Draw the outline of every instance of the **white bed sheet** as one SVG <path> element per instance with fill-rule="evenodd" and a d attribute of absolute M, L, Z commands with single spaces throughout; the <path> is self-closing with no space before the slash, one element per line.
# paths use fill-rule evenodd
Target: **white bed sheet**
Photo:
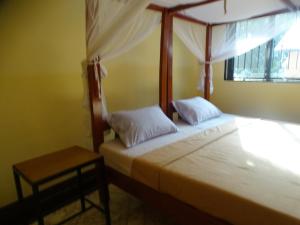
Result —
<path fill-rule="evenodd" d="M 165 135 L 155 138 L 130 148 L 126 148 L 119 139 L 115 139 L 111 141 L 105 143 L 101 145 L 100 150 L 101 153 L 104 157 L 106 165 L 107 165 L 120 172 L 130 177 L 132 163 L 135 157 L 137 157 L 166 145 L 176 142 L 200 132 L 207 129 L 220 125 L 224 123 L 232 120 L 236 118 L 237 116 L 229 114 L 222 114 L 221 116 L 207 121 L 205 121 L 196 126 L 191 126 L 184 122 L 180 121 L 175 121 L 175 123 L 180 130 L 176 133 Z"/>

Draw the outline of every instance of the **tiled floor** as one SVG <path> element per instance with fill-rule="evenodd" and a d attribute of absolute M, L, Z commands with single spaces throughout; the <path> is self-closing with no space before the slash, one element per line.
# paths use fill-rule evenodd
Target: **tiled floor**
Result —
<path fill-rule="evenodd" d="M 168 221 L 166 217 L 162 215 L 156 210 L 146 206 L 136 199 L 117 188 L 111 185 L 110 190 L 111 199 L 110 203 L 111 209 L 112 225 L 172 225 L 172 222 Z M 104 215 L 95 208 L 89 210 L 83 214 L 69 221 L 66 225 L 105 225 Z M 76 202 L 50 215 L 45 218 L 45 225 L 52 225 L 56 224 L 74 213 L 80 211 L 80 202 Z M 88 197 L 89 199 L 95 201 L 93 202 L 98 202 L 98 193 L 94 193 Z"/>

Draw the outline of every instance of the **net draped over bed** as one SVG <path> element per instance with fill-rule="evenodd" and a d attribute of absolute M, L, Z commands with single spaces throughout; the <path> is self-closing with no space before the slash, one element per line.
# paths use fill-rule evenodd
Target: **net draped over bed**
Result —
<path fill-rule="evenodd" d="M 180 4 L 194 2 L 179 0 L 175 1 L 167 0 L 86 0 L 87 12 L 87 62 L 95 64 L 100 63 L 101 67 L 101 71 L 97 71 L 97 66 L 94 70 L 100 75 L 100 79 L 108 75 L 103 62 L 120 55 L 124 53 L 143 41 L 161 23 L 161 13 L 146 9 L 152 3 L 160 4 L 171 7 Z M 277 15 L 263 17 L 255 19 L 250 19 L 228 24 L 213 26 L 212 33 L 211 60 L 206 61 L 205 57 L 206 45 L 206 26 L 176 19 L 173 20 L 174 26 L 174 30 L 177 35 L 192 53 L 196 56 L 200 63 L 209 64 L 212 72 L 212 64 L 224 60 L 243 54 L 253 49 L 266 42 L 278 35 L 289 30 L 292 25 L 297 21 L 297 12 L 291 12 Z M 233 3 L 230 3 L 226 12 L 224 10 L 218 13 L 220 18 L 227 17 L 234 19 L 236 17 L 231 15 L 231 11 L 234 11 Z M 200 72 L 200 76 L 198 89 L 204 92 L 205 74 L 204 65 Z M 107 118 L 107 111 L 103 87 L 101 87 L 102 107 L 102 117 Z M 213 94 L 213 76 L 211 71 L 210 80 L 210 93 Z M 183 11 L 183 14 L 194 13 L 193 9 Z M 241 17 L 241 13 L 237 13 L 236 18 Z M 214 4 L 222 4 L 218 2 Z"/>
<path fill-rule="evenodd" d="M 147 6 L 150 4 L 150 0 L 86 0 L 87 12 L 87 57 L 88 63 L 91 63 L 95 64 L 100 63 L 101 67 L 101 71 L 97 71 L 97 67 L 95 65 L 95 69 L 100 76 L 101 79 L 107 76 L 107 71 L 102 63 L 106 61 L 121 55 L 134 47 L 141 42 L 153 32 L 156 27 L 160 25 L 161 19 L 161 14 L 157 12 L 146 10 Z M 102 117 L 105 119 L 108 115 L 103 87 L 100 87 L 102 102 L 101 108 L 102 112 Z"/>
<path fill-rule="evenodd" d="M 293 134 L 291 139 L 297 141 L 291 142 L 288 135 L 287 142 L 281 140 L 284 136 L 279 132 L 274 142 L 274 137 L 267 143 L 273 143 L 271 146 L 264 145 L 265 135 L 257 136 L 257 131 L 261 131 L 265 124 L 252 127 L 248 121 L 244 127 L 235 127 L 237 124 L 231 124 L 206 130 L 201 134 L 161 148 L 149 154 L 142 155 L 133 159 L 130 173 L 134 179 L 157 190 L 161 193 L 166 193 L 175 198 L 213 216 L 224 218 L 237 224 L 257 224 L 261 221 L 268 219 L 268 215 L 275 215 L 272 220 L 264 223 L 274 225 L 274 221 L 283 224 L 300 224 L 299 206 L 298 177 L 284 167 L 284 171 L 277 165 L 278 161 L 265 162 L 268 158 L 271 151 L 279 147 L 278 151 L 286 153 L 284 148 L 286 143 L 295 143 L 289 151 L 296 153 L 296 162 L 288 165 L 298 165 L 299 159 L 298 151 L 300 144 L 298 136 Z M 94 67 L 100 79 L 107 75 L 103 62 L 119 55 L 128 50 L 143 40 L 154 28 L 160 24 L 161 14 L 146 10 L 151 0 L 87 0 L 87 44 L 88 62 L 96 65 L 101 64 L 101 71 Z M 206 35 L 205 26 L 174 20 L 175 31 L 184 44 L 194 53 L 200 62 L 210 64 L 242 54 L 269 40 L 275 36 L 288 30 L 297 18 L 295 12 L 260 18 L 224 25 L 214 26 L 212 30 L 212 58 L 207 62 L 204 56 Z M 217 207 L 219 202 L 235 203 L 240 213 L 238 218 L 234 207 Z M 275 167 L 276 172 L 269 177 L 273 179 L 273 194 L 268 189 L 271 182 L 267 180 L 269 169 Z M 248 214 L 249 218 L 243 218 L 242 212 L 250 212 L 257 209 L 253 205 L 254 199 L 263 210 Z M 107 115 L 104 98 L 103 88 L 100 88 L 102 100 L 102 117 Z M 271 198 L 260 198 L 257 192 L 271 194 Z M 202 196 L 208 193 L 212 197 L 198 203 L 198 199 L 203 200 Z M 226 171 L 223 166 L 230 169 L 226 180 L 222 173 Z M 234 173 L 241 174 L 235 182 L 231 182 Z M 166 165 L 162 156 L 173 157 Z M 263 144 L 258 147 L 251 145 L 261 139 Z M 284 202 L 288 207 L 280 203 L 279 194 L 283 194 Z M 283 128 L 286 133 L 286 124 L 275 124 L 276 127 Z M 258 176 L 260 183 L 253 175 L 255 171 L 265 176 Z M 238 186 L 234 184 L 250 185 L 251 189 Z M 224 189 L 227 195 L 220 194 L 218 188 Z M 250 218 L 257 213 L 262 213 L 260 217 Z M 282 192 L 277 187 L 288 190 L 287 194 Z M 203 186 L 202 174 L 207 179 Z M 283 158 L 278 154 L 275 160 Z M 214 179 L 216 174 L 220 176 L 220 179 Z M 221 201 L 225 195 L 228 201 Z M 290 178 L 289 182 L 280 178 Z M 296 197 L 288 195 L 294 192 Z M 214 199 L 215 204 L 211 204 L 211 199 Z M 202 80 L 206 75 L 202 72 Z M 194 159 L 200 160 L 192 164 Z M 150 179 L 144 179 L 150 174 Z M 269 130 L 273 130 L 273 123 Z M 187 154 L 181 155 L 184 150 Z M 208 167 L 205 163 L 213 165 Z M 258 29 L 263 25 L 264 29 Z M 274 174 L 279 176 L 273 178 Z M 246 206 L 243 211 L 242 206 Z M 201 190 L 197 193 L 192 192 Z M 152 15 L 156 15 L 155 19 Z"/>
<path fill-rule="evenodd" d="M 212 31 L 212 56 L 211 61 L 205 62 L 205 35 L 206 33 L 205 26 L 198 25 L 178 20 L 179 19 L 174 20 L 174 30 L 178 36 L 187 47 L 198 59 L 200 63 L 208 63 L 210 64 L 222 61 L 237 56 L 241 55 L 265 43 L 280 34 L 288 31 L 297 20 L 297 13 L 287 13 L 255 19 L 251 19 L 226 25 L 213 26 Z M 204 66 L 200 74 L 200 81 L 198 87 L 198 89 L 204 92 L 205 74 Z M 212 95 L 213 91 L 212 73 L 211 71 L 210 82 L 210 92 Z"/>

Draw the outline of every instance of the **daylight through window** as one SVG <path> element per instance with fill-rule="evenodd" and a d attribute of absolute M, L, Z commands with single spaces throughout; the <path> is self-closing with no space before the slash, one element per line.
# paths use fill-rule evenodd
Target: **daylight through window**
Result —
<path fill-rule="evenodd" d="M 289 29 L 265 43 L 243 54 L 230 59 L 225 62 L 225 80 L 244 81 L 268 81 L 291 82 L 300 81 L 300 19 L 297 19 Z M 235 24 L 236 35 L 243 33 L 243 29 L 246 29 L 247 23 L 242 23 L 240 24 Z M 263 29 L 263 25 L 262 27 L 257 29 Z"/>

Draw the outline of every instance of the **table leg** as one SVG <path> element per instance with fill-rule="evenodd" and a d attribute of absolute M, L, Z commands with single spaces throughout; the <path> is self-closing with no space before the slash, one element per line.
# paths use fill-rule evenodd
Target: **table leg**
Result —
<path fill-rule="evenodd" d="M 44 220 L 42 215 L 42 211 L 40 201 L 39 190 L 37 185 L 33 185 L 32 188 L 33 194 L 33 198 L 35 207 L 35 211 L 37 216 L 38 224 L 40 225 L 44 225 Z"/>
<path fill-rule="evenodd" d="M 15 168 L 14 166 L 13 168 L 13 172 L 14 176 L 15 184 L 18 200 L 20 202 L 24 199 L 23 194 L 22 187 L 20 179 L 20 175 L 19 174 Z M 21 225 L 27 225 L 30 223 L 24 222 L 22 223 L 19 224 Z"/>
<path fill-rule="evenodd" d="M 77 169 L 78 184 L 80 195 L 81 209 L 83 213 L 86 210 L 85 201 L 83 190 L 82 183 L 82 175 L 80 167 L 79 169 Z"/>
<path fill-rule="evenodd" d="M 19 175 L 15 169 L 15 167 L 13 170 L 15 183 L 17 195 L 18 197 L 18 201 L 22 201 L 23 199 L 23 195 L 22 188 L 20 180 L 20 176 Z"/>
<path fill-rule="evenodd" d="M 99 161 L 98 165 L 97 163 L 97 168 L 99 172 L 99 176 L 97 176 L 98 180 L 99 189 L 99 193 L 100 201 L 102 202 L 105 216 L 106 224 L 107 225 L 111 225 L 110 211 L 109 204 L 109 193 L 107 181 L 106 176 L 105 168 L 104 164 L 104 160 L 102 157 Z"/>

